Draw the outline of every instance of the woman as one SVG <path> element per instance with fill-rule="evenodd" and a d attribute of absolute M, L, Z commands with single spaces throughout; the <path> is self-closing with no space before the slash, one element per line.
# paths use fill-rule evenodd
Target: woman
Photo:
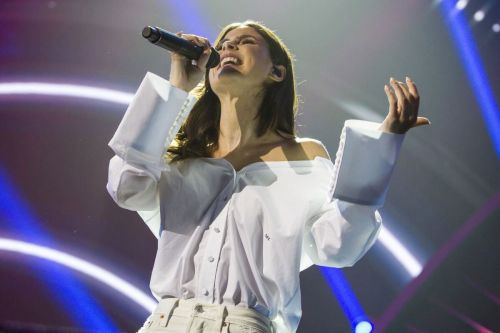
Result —
<path fill-rule="evenodd" d="M 177 33 L 182 37 L 206 49 L 197 63 L 191 63 L 181 56 L 172 53 L 170 82 L 148 72 L 109 145 L 116 154 L 110 161 L 108 191 L 119 206 L 138 212 L 158 238 L 158 249 L 151 280 L 151 290 L 160 302 L 139 332 L 295 332 L 301 317 L 299 271 L 314 263 L 334 267 L 351 266 L 363 256 L 376 240 L 381 223 L 377 208 L 382 206 L 390 177 L 405 133 L 409 128 L 429 123 L 426 118 L 417 117 L 419 97 L 414 83 L 391 82 L 394 92 L 385 86 L 389 102 L 389 113 L 382 124 L 356 120 L 346 121 L 334 165 L 321 141 L 296 137 L 294 122 L 297 106 L 292 58 L 289 51 L 275 34 L 259 22 L 247 21 L 229 25 L 222 30 L 215 44 L 222 57 L 218 67 L 204 70 L 211 49 L 208 40 L 199 36 Z M 170 147 L 164 161 L 165 145 Z"/>

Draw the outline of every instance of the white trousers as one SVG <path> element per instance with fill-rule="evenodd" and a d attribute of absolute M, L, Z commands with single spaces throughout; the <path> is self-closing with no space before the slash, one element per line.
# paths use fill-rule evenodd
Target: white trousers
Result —
<path fill-rule="evenodd" d="M 234 306 L 230 305 L 210 304 L 200 302 L 195 299 L 181 299 L 172 297 L 161 300 L 154 311 L 147 319 L 143 326 L 137 333 L 273 333 L 272 323 L 270 319 L 257 311 L 253 309 Z"/>

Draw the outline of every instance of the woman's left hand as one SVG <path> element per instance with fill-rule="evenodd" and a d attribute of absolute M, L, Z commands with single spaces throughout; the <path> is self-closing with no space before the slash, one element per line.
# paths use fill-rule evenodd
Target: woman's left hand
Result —
<path fill-rule="evenodd" d="M 429 125 L 430 121 L 424 117 L 418 117 L 419 97 L 416 84 L 407 77 L 406 82 L 407 86 L 402 82 L 394 80 L 391 76 L 390 83 L 394 89 L 395 93 L 386 85 L 384 85 L 384 89 L 388 98 L 389 104 L 389 112 L 388 114 L 379 128 L 379 130 L 386 132 L 402 134 L 406 133 L 410 128 L 422 125 Z"/>

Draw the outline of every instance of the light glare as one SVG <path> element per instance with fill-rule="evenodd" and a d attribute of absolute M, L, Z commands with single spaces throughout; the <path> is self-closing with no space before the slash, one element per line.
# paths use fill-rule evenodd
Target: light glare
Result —
<path fill-rule="evenodd" d="M 460 0 L 456 3 L 456 7 L 458 10 L 462 10 L 467 6 L 468 2 L 467 0 Z"/>
<path fill-rule="evenodd" d="M 114 289 L 135 302 L 141 306 L 149 312 L 152 312 L 157 303 L 154 299 L 144 293 L 140 290 L 129 283 L 110 272 L 98 266 L 84 260 L 60 251 L 26 242 L 4 238 L 0 238 L 0 250 L 3 250 L 20 253 L 52 261 L 87 275 L 97 280 Z"/>
<path fill-rule="evenodd" d="M 371 323 L 366 321 L 362 321 L 358 323 L 355 328 L 355 333 L 371 333 L 373 329 L 373 327 Z"/>
<path fill-rule="evenodd" d="M 485 14 L 483 10 L 478 10 L 475 14 L 474 12 L 474 16 L 473 16 L 475 21 L 478 22 L 482 21 L 484 18 Z"/>
<path fill-rule="evenodd" d="M 390 253 L 394 256 L 413 278 L 419 275 L 422 270 L 422 265 L 418 261 L 399 241 L 388 229 L 383 226 L 382 225 L 378 240 L 382 243 L 382 245 L 388 249 Z"/>
<path fill-rule="evenodd" d="M 16 94 L 25 95 L 34 94 L 39 95 L 62 96 L 84 98 L 116 103 L 119 104 L 128 105 L 133 98 L 134 94 L 127 93 L 111 89 L 101 88 L 81 85 L 61 84 L 34 82 L 5 82 L 0 84 L 0 95 L 12 95 Z"/>

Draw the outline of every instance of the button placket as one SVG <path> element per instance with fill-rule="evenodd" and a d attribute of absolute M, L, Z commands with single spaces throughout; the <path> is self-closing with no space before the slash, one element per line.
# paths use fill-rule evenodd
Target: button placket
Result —
<path fill-rule="evenodd" d="M 226 194 L 221 202 L 224 206 L 216 219 L 212 223 L 214 233 L 209 233 L 207 245 L 200 269 L 200 274 L 203 278 L 200 283 L 199 290 L 200 290 L 201 298 L 211 303 L 214 299 L 213 291 L 215 288 L 215 281 L 217 268 L 223 243 L 223 236 L 227 223 L 228 207 L 230 206 L 225 203 L 229 200 L 229 195 Z M 234 187 L 234 181 L 235 177 L 233 175 L 233 183 L 228 185 L 232 190 Z"/>
<path fill-rule="evenodd" d="M 217 217 L 212 223 L 212 227 L 213 232 L 209 233 L 207 244 L 200 269 L 200 276 L 203 277 L 199 286 L 199 294 L 201 298 L 208 302 L 213 302 L 214 296 L 213 292 L 215 285 L 215 279 L 217 271 L 217 266 L 219 262 L 221 249 L 222 249 L 224 232 L 226 227 L 228 210 L 228 205 L 225 205 Z"/>

